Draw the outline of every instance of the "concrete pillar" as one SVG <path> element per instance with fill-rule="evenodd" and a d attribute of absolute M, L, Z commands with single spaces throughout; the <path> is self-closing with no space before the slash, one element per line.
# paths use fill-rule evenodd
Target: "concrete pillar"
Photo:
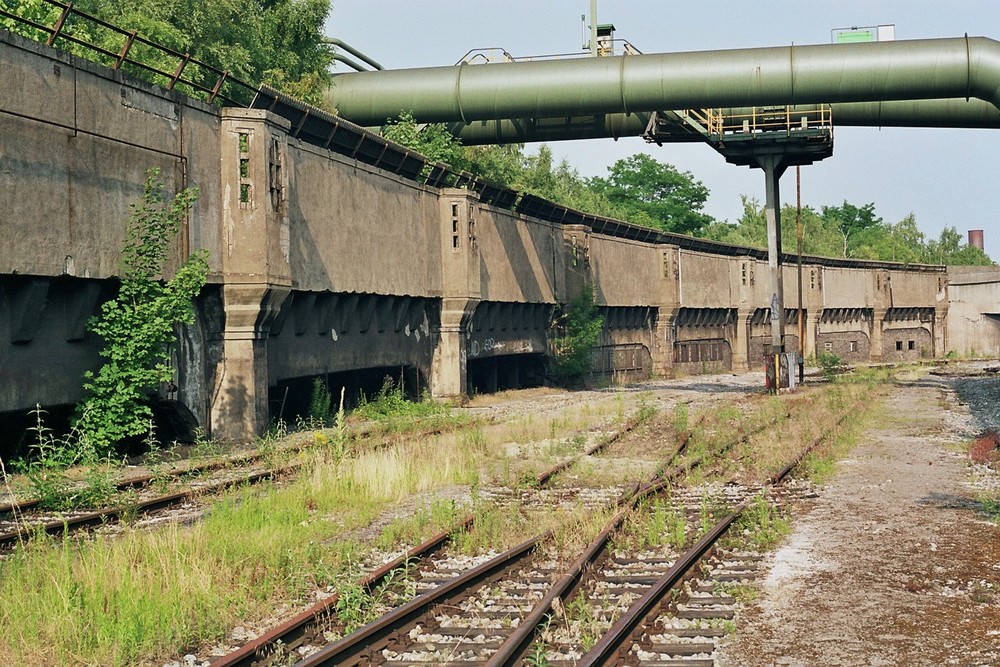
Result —
<path fill-rule="evenodd" d="M 883 330 L 885 317 L 887 310 L 883 308 L 877 308 L 873 310 L 873 319 L 871 327 L 871 343 L 870 356 L 872 362 L 881 362 L 883 358 Z"/>
<path fill-rule="evenodd" d="M 740 308 L 737 312 L 737 317 L 735 326 L 733 339 L 731 342 L 733 371 L 739 373 L 751 370 L 751 360 L 749 354 L 750 332 L 750 320 L 755 310 L 751 308 Z"/>
<path fill-rule="evenodd" d="M 947 326 L 949 305 L 948 286 L 948 274 L 944 273 L 937 278 L 937 290 L 935 296 L 934 320 L 931 329 L 933 346 L 932 357 L 942 357 L 948 353 L 948 335 Z"/>
<path fill-rule="evenodd" d="M 222 335 L 222 358 L 217 367 L 214 395 L 210 409 L 211 433 L 214 438 L 230 441 L 244 441 L 263 431 L 269 423 L 267 356 L 267 340 L 270 324 L 290 291 L 288 287 L 280 288 L 257 284 L 235 284 L 223 286 L 225 325 Z"/>
<path fill-rule="evenodd" d="M 656 322 L 653 332 L 653 344 L 651 348 L 652 375 L 657 376 L 671 377 L 673 373 L 673 324 L 678 308 L 659 306 L 657 310 Z"/>
<path fill-rule="evenodd" d="M 557 296 L 558 300 L 564 303 L 569 303 L 580 294 L 584 286 L 592 283 L 589 244 L 589 228 L 583 225 L 568 224 L 562 226 L 565 261 L 565 279 L 563 285 L 563 293 Z M 601 296 L 595 295 L 599 302 Z"/>
<path fill-rule="evenodd" d="M 946 344 L 947 338 L 947 321 L 948 311 L 947 300 L 943 304 L 935 308 L 932 329 L 933 347 L 932 356 L 937 357 L 942 357 L 947 354 Z"/>
<path fill-rule="evenodd" d="M 660 247 L 660 264 L 658 293 L 653 297 L 657 314 L 653 334 L 653 344 L 650 349 L 653 376 L 673 376 L 674 322 L 681 305 L 679 288 L 681 255 L 678 247 L 665 245 Z"/>
<path fill-rule="evenodd" d="M 466 342 L 473 314 L 480 301 L 480 258 L 475 231 L 475 220 L 479 204 L 476 195 L 466 190 L 445 189 L 440 198 L 440 237 L 442 264 L 443 293 L 438 341 L 433 355 L 430 378 L 430 393 L 434 398 L 461 399 L 467 395 L 467 365 Z"/>
<path fill-rule="evenodd" d="M 221 336 L 222 357 L 217 366 L 209 411 L 212 438 L 245 442 L 263 431 L 269 424 L 267 342 L 270 327 L 291 289 L 291 271 L 289 262 L 290 234 L 286 200 L 288 170 L 286 163 L 288 121 L 262 110 L 223 108 L 220 137 L 221 151 L 222 240 L 221 274 L 224 320 Z"/>
<path fill-rule="evenodd" d="M 431 366 L 430 391 L 432 397 L 440 399 L 460 399 L 467 395 L 467 369 L 466 336 L 473 313 L 479 300 L 455 297 L 442 299 L 441 325 L 438 334 L 438 343 L 435 349 Z"/>
<path fill-rule="evenodd" d="M 807 309 L 804 330 L 805 334 L 804 343 L 804 357 L 807 358 L 811 357 L 815 358 L 817 354 L 817 339 L 820 319 L 822 315 L 822 309 Z"/>

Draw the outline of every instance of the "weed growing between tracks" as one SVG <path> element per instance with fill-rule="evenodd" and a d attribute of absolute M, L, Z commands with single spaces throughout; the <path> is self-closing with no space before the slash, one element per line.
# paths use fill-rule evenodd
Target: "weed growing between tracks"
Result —
<path fill-rule="evenodd" d="M 888 391 L 881 375 L 864 374 L 861 378 L 850 376 L 839 376 L 835 382 L 803 392 L 784 401 L 789 416 L 747 438 L 737 452 L 750 463 L 744 465 L 746 482 L 762 481 L 779 470 L 802 451 L 808 443 L 819 441 L 818 446 L 805 459 L 801 465 L 809 477 L 828 475 L 835 462 L 849 452 L 877 409 L 880 397 Z"/>
<path fill-rule="evenodd" d="M 655 497 L 651 499 L 643 499 L 629 515 L 622 530 L 614 537 L 615 550 L 628 553 L 632 553 L 655 547 L 681 548 L 687 541 L 688 526 L 684 511 L 669 495 L 665 497 Z"/>
<path fill-rule="evenodd" d="M 559 437 L 567 440 L 554 448 L 575 448 L 576 432 L 599 421 L 625 421 L 624 399 L 609 394 L 592 405 L 552 417 L 538 413 L 511 424 L 476 425 L 441 436 L 420 438 L 399 447 L 359 453 L 360 445 L 336 429 L 305 435 L 318 452 L 298 480 L 231 493 L 211 509 L 203 522 L 192 526 L 168 526 L 153 533 L 127 529 L 120 537 L 56 543 L 43 538 L 0 562 L 0 654 L 13 663 L 128 665 L 171 657 L 222 637 L 234 625 L 254 626 L 282 605 L 300 604 L 311 591 L 355 579 L 364 548 L 353 536 L 388 507 L 415 494 L 452 485 L 482 486 L 506 482 L 515 489 L 523 469 L 535 464 L 534 456 L 553 456 L 547 449 Z M 461 548 L 470 553 L 510 545 L 558 522 L 566 525 L 557 534 L 566 554 L 576 550 L 569 545 L 589 541 L 604 522 L 577 517 L 575 511 L 526 514 L 516 504 L 502 509 L 482 503 L 475 530 L 462 534 Z M 753 412 L 719 409 L 698 428 L 705 452 L 740 432 L 734 422 L 766 424 L 802 401 L 802 421 L 821 422 L 820 408 L 832 410 L 812 389 L 799 395 L 753 400 Z M 413 521 L 390 524 L 378 542 L 408 546 L 440 528 L 462 507 L 428 500 Z M 653 533 L 671 534 L 670 521 L 652 509 L 650 523 L 636 538 L 651 541 Z M 757 448 L 769 446 L 771 439 L 747 442 L 725 456 L 757 460 Z M 842 387 L 839 382 L 814 391 L 820 397 L 831 391 L 867 391 L 864 383 Z M 838 398 L 837 409 L 848 410 L 855 402 Z M 279 445 L 272 445 L 277 458 L 283 458 Z M 674 415 L 660 417 L 671 427 Z M 408 423 L 426 425 L 423 416 Z"/>
<path fill-rule="evenodd" d="M 770 503 L 764 495 L 758 495 L 754 500 L 740 515 L 720 543 L 730 549 L 746 549 L 758 551 L 764 551 L 773 546 L 790 531 L 790 523 L 786 516 L 774 505 Z"/>
<path fill-rule="evenodd" d="M 146 660 L 168 657 L 211 638 L 221 639 L 230 627 L 266 617 L 281 603 L 293 603 L 309 592 L 348 579 L 361 547 L 356 541 L 334 536 L 369 523 L 385 506 L 415 493 L 446 485 L 474 483 L 478 478 L 478 460 L 484 453 L 473 446 L 440 447 L 434 439 L 363 453 L 352 459 L 320 454 L 308 473 L 282 487 L 268 486 L 233 491 L 213 506 L 202 522 L 189 526 L 170 525 L 155 532 L 128 530 L 116 538 L 99 536 L 89 542 L 40 540 L 0 561 L 0 654 L 13 663 L 131 665 Z"/>

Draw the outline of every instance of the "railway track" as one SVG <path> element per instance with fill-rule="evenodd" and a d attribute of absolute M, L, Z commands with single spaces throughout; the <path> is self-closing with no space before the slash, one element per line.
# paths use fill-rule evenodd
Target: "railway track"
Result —
<path fill-rule="evenodd" d="M 336 615 L 340 600 L 337 594 L 314 605 L 229 654 L 213 661 L 213 667 L 252 666 L 258 667 L 285 663 L 293 653 L 311 650 L 332 630 L 338 630 Z M 488 559 L 489 555 L 478 559 L 464 559 L 458 565 L 453 561 L 437 569 L 432 560 L 448 546 L 451 536 L 471 527 L 473 518 L 464 517 L 460 525 L 441 533 L 387 563 L 379 565 L 355 584 L 369 596 L 377 592 L 401 572 L 407 572 L 410 599 L 447 583 L 456 585 L 454 578 L 461 572 L 471 571 Z M 579 489 L 546 489 L 548 483 L 560 473 L 569 469 L 580 459 L 600 452 L 634 430 L 643 420 L 633 417 L 618 430 L 600 436 L 580 454 L 566 459 L 538 475 L 530 490 L 486 492 L 496 504 L 517 504 L 543 508 L 551 511 L 560 499 L 572 498 L 574 502 L 593 507 L 613 505 L 607 492 L 580 496 Z M 697 430 L 703 426 L 707 416 L 702 415 L 689 429 L 678 437 L 677 449 L 656 471 L 654 479 L 661 479 L 669 461 L 682 455 Z M 735 437 L 721 445 L 719 452 L 724 453 L 756 433 L 791 415 L 785 412 L 770 421 L 745 430 L 740 429 Z M 522 551 L 539 543 L 540 537 L 528 544 L 522 545 Z M 499 559 L 512 558 L 511 553 Z M 431 565 L 416 566 L 423 562 Z M 406 604 L 397 598 L 396 603 Z"/>
<path fill-rule="evenodd" d="M 603 665 L 640 665 L 646 667 L 715 667 L 713 656 L 719 639 L 727 634 L 725 624 L 735 618 L 736 598 L 727 591 L 730 587 L 751 585 L 762 555 L 751 551 L 736 551 L 720 547 L 719 542 L 753 503 L 748 498 L 737 505 L 685 552 L 671 561 L 669 569 L 647 587 L 641 596 L 630 605 L 592 648 L 570 664 L 592 667 Z M 804 448 L 796 458 L 768 480 L 764 490 L 781 493 L 781 485 L 795 468 L 826 436 L 821 436 Z M 784 495 L 794 495 L 800 491 L 784 489 Z M 562 664 L 557 660 L 546 664 L 554 665 Z"/>
<path fill-rule="evenodd" d="M 336 595 L 319 602 L 227 655 L 212 661 L 212 667 L 259 667 L 275 664 L 289 652 L 310 644 L 328 628 L 338 624 L 333 620 L 340 598 Z M 492 554 L 476 559 L 464 559 L 457 570 L 455 561 L 446 556 L 436 563 L 433 559 L 448 546 L 456 533 L 471 528 L 475 518 L 469 514 L 449 530 L 441 532 L 390 561 L 378 566 L 354 584 L 368 595 L 389 583 L 398 572 L 413 569 L 414 563 L 425 562 L 426 576 L 415 582 L 413 593 L 435 587 L 482 562 L 489 560 Z M 609 433 L 600 435 L 580 453 L 566 458 L 538 474 L 534 479 L 530 491 L 518 492 L 518 499 L 513 492 L 484 493 L 491 502 L 501 505 L 517 502 L 528 505 L 552 507 L 553 498 L 546 487 L 559 474 L 569 469 L 581 459 L 599 454 L 641 425 L 648 416 L 634 415 L 619 428 Z M 580 501 L 591 506 L 597 506 L 608 502 L 606 493 L 597 493 L 589 497 L 565 490 L 552 492 L 568 502 Z M 680 436 L 678 451 L 682 451 L 694 432 L 693 428 Z M 526 500 L 524 494 L 530 494 L 534 499 Z"/>
<path fill-rule="evenodd" d="M 623 554 L 610 548 L 631 510 L 620 510 L 581 556 L 568 568 L 547 556 L 543 546 L 552 534 L 543 534 L 459 574 L 456 569 L 437 578 L 422 571 L 416 578 L 415 593 L 428 586 L 424 593 L 355 632 L 300 660 L 298 666 L 391 664 L 405 666 L 422 665 L 515 664 L 526 659 L 537 638 L 549 630 L 553 617 L 564 616 L 577 592 L 590 591 L 587 597 L 599 600 L 601 605 L 590 613 L 607 621 L 638 615 L 630 605 L 657 589 L 653 599 L 660 600 L 704 557 L 761 489 L 729 488 L 728 504 L 736 504 L 736 510 L 680 557 L 673 554 Z M 718 594 L 714 581 L 698 583 L 698 599 L 687 603 L 681 614 L 691 616 L 702 610 L 714 619 L 732 615 L 730 597 Z M 630 506 L 670 489 L 674 481 L 704 461 L 696 460 L 638 489 L 623 503 Z M 566 637 L 561 644 L 536 656 L 543 664 L 576 664 L 585 653 Z M 744 562 L 742 569 L 714 567 L 723 580 L 748 577 L 751 571 Z M 801 457 L 776 476 L 775 483 L 788 474 Z M 730 566 L 738 554 L 721 554 L 730 560 L 719 561 Z M 690 497 L 687 503 L 680 499 L 687 513 L 693 512 Z M 602 639 L 594 648 L 606 645 L 612 640 Z M 755 553 L 740 556 L 755 562 Z M 665 585 L 658 583 L 665 578 L 673 578 Z M 700 500 L 699 511 L 704 512 L 704 500 Z M 603 658 L 589 664 L 606 664 Z"/>
<path fill-rule="evenodd" d="M 42 534 L 57 536 L 116 523 L 124 517 L 137 517 L 191 505 L 201 497 L 220 493 L 236 487 L 284 478 L 298 471 L 303 464 L 296 462 L 276 467 L 261 464 L 275 453 L 257 450 L 233 456 L 208 461 L 158 474 L 144 473 L 118 481 L 113 485 L 115 493 L 138 492 L 140 496 L 109 507 L 86 510 L 48 511 L 43 508 L 44 500 L 37 498 L 0 504 L 0 553 L 26 543 L 34 536 Z M 377 435 L 381 440 L 376 447 L 386 447 L 398 443 L 401 436 L 382 434 L 376 426 L 366 426 L 351 434 L 356 451 L 360 451 L 359 441 Z M 182 483 L 186 477 L 219 473 L 219 479 L 194 481 L 184 488 L 158 494 L 142 493 L 161 483 Z M 441 434 L 452 429 L 445 427 L 433 427 L 410 434 L 411 439 Z M 305 446 L 298 444 L 276 452 L 284 456 L 292 456 L 301 452 Z"/>
<path fill-rule="evenodd" d="M 259 469 L 212 482 L 202 482 L 185 489 L 156 495 L 124 504 L 91 511 L 73 511 L 53 513 L 39 511 L 35 503 L 28 512 L 14 511 L 11 519 L 0 521 L 0 552 L 12 549 L 27 542 L 33 537 L 40 534 L 57 536 L 118 522 L 124 517 L 137 517 L 192 503 L 199 497 L 218 493 L 240 486 L 253 484 L 286 476 L 298 470 L 301 464 L 291 464 L 277 469 L 269 468 Z M 149 483 L 134 488 L 149 487 Z"/>

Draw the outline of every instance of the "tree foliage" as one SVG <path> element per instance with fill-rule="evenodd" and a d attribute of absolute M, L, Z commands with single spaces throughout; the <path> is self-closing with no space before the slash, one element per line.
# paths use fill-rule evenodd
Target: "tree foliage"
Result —
<path fill-rule="evenodd" d="M 625 211 L 629 221 L 678 233 L 693 234 L 712 221 L 710 217 L 702 212 L 709 193 L 708 189 L 689 172 L 680 172 L 670 164 L 659 162 L 643 152 L 620 160 L 609 167 L 608 179 L 595 178 L 590 181 L 590 188 L 605 195 L 610 202 Z"/>
<path fill-rule="evenodd" d="M 888 223 L 876 215 L 874 203 L 858 206 L 845 202 L 840 206 L 823 206 L 820 213 L 808 206 L 802 208 L 803 238 L 803 252 L 808 255 L 912 263 L 957 265 L 968 264 L 985 265 L 994 263 L 982 250 L 962 243 L 962 237 L 953 226 L 943 229 L 938 239 L 927 239 L 917 226 L 916 218 L 912 213 L 896 223 Z M 716 222 L 705 227 L 700 236 L 721 242 L 763 248 L 767 247 L 766 222 L 763 208 L 755 198 L 743 197 L 743 215 L 736 223 Z M 796 208 L 786 205 L 781 211 L 783 248 L 790 253 L 796 248 Z"/>
<path fill-rule="evenodd" d="M 332 61 L 332 51 L 324 42 L 323 27 L 330 10 L 330 0 L 76 0 L 73 7 L 180 53 L 185 53 L 251 84 L 268 83 L 311 103 L 318 103 L 327 85 L 327 70 Z M 62 31 L 117 54 L 123 46 L 124 36 L 92 23 L 72 17 Z M 14 13 L 52 27 L 59 14 L 58 8 L 38 0 L 6 0 L 14 4 Z M 173 72 L 178 64 L 177 58 L 138 43 L 133 46 L 130 57 L 167 72 Z M 44 37 L 37 31 L 7 18 L 0 25 L 36 40 Z M 125 67 L 131 74 L 162 85 L 164 81 L 146 69 Z M 94 60 L 98 54 L 71 43 L 60 42 L 59 46 Z M 197 73 L 185 71 L 185 76 L 197 77 Z"/>
<path fill-rule="evenodd" d="M 603 327 L 603 319 L 595 302 L 593 285 L 586 285 L 575 299 L 563 307 L 560 315 L 556 322 L 557 334 L 553 341 L 553 360 L 550 372 L 557 383 L 570 386 L 581 384 L 592 367 L 592 350 L 599 340 Z"/>
<path fill-rule="evenodd" d="M 822 217 L 834 225 L 841 234 L 843 241 L 841 258 L 847 258 L 851 240 L 869 229 L 883 225 L 883 219 L 874 214 L 874 202 L 859 207 L 851 204 L 845 200 L 841 206 L 822 206 Z"/>
<path fill-rule="evenodd" d="M 117 297 L 103 304 L 99 316 L 90 320 L 89 329 L 103 338 L 104 344 L 101 354 L 106 360 L 98 372 L 86 372 L 84 386 L 87 396 L 78 409 L 77 431 L 97 450 L 107 452 L 124 439 L 147 433 L 152 415 L 147 399 L 161 384 L 172 379 L 172 371 L 167 364 L 169 346 L 176 341 L 175 324 L 192 324 L 194 317 L 192 301 L 204 285 L 208 269 L 207 252 L 203 250 L 189 257 L 169 281 L 159 279 L 171 245 L 198 193 L 196 189 L 182 190 L 168 203 L 158 178 L 158 170 L 152 168 L 148 173 L 141 201 L 132 205 L 121 260 L 121 283 Z"/>
<path fill-rule="evenodd" d="M 417 151 L 434 162 L 443 162 L 450 165 L 457 170 L 465 170 L 470 165 L 464 149 L 459 140 L 450 133 L 445 125 L 440 123 L 428 124 L 418 124 L 411 113 L 405 112 L 395 119 L 389 119 L 381 132 L 382 136 L 403 146 Z"/>

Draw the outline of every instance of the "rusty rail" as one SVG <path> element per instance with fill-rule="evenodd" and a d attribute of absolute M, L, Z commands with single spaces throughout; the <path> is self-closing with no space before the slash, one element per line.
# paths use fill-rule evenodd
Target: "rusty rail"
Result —
<path fill-rule="evenodd" d="M 674 588 L 730 528 L 743 511 L 747 508 L 753 500 L 747 500 L 739 505 L 707 533 L 672 566 L 670 570 L 662 577 L 614 623 L 612 627 L 576 665 L 582 667 L 593 667 L 613 663 L 618 652 L 670 590 Z M 791 472 L 811 451 L 828 437 L 828 433 L 817 437 L 780 471 L 767 480 L 766 487 L 773 487 L 783 482 Z M 840 425 L 848 418 L 849 413 L 844 415 L 837 421 L 836 426 Z"/>
<path fill-rule="evenodd" d="M 28 540 L 34 535 L 41 533 L 52 535 L 57 535 L 84 528 L 117 522 L 124 515 L 145 514 L 187 501 L 197 497 L 227 490 L 243 484 L 251 484 L 288 474 L 299 468 L 301 464 L 293 464 L 276 470 L 264 470 L 234 479 L 227 480 L 197 488 L 167 494 L 134 504 L 104 509 L 47 521 L 19 523 L 17 528 L 0 534 L 0 551 L 9 549 Z"/>
<path fill-rule="evenodd" d="M 309 625 L 330 614 L 340 597 L 336 594 L 317 603 L 290 619 L 252 640 L 237 650 L 212 662 L 211 667 L 250 667 L 268 650 L 279 642 L 286 646 L 290 646 L 306 633 Z M 387 579 L 391 572 L 405 566 L 414 560 L 427 557 L 447 544 L 456 531 L 466 530 L 474 524 L 474 516 L 469 515 L 450 529 L 442 532 L 410 550 L 405 554 L 373 571 L 356 583 L 369 592 Z M 643 420 L 636 416 L 617 431 L 605 437 L 580 455 L 563 462 L 539 474 L 535 481 L 535 486 L 544 486 L 554 476 L 568 468 L 580 458 L 594 454 L 616 441 L 639 426 Z M 683 439 L 684 444 L 692 436 L 690 432 Z"/>

